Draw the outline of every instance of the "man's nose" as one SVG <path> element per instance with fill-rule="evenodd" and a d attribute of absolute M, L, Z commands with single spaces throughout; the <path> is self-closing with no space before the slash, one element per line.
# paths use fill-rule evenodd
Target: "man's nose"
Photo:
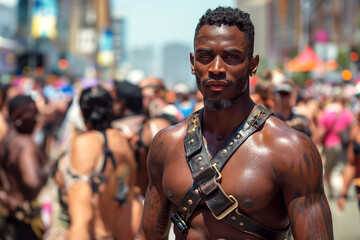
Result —
<path fill-rule="evenodd" d="M 224 63 L 221 57 L 220 56 L 216 56 L 211 63 L 209 70 L 209 72 L 210 72 L 216 75 L 223 73 L 225 73 Z"/>

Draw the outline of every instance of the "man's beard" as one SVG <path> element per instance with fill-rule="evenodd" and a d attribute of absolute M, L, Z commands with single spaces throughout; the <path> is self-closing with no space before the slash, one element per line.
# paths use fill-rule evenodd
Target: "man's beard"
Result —
<path fill-rule="evenodd" d="M 233 101 L 228 99 L 219 99 L 211 98 L 209 99 L 205 99 L 204 102 L 204 107 L 209 110 L 214 111 L 226 110 L 227 109 L 231 107 L 233 103 Z"/>
<path fill-rule="evenodd" d="M 238 81 L 234 87 L 239 91 L 239 94 L 238 94 L 234 97 L 230 99 L 218 98 L 217 97 L 207 98 L 204 97 L 204 107 L 209 110 L 214 111 L 218 111 L 225 110 L 231 107 L 236 100 L 240 98 L 240 97 L 243 93 L 244 92 L 247 81 L 246 76 L 248 76 L 248 74 Z M 197 78 L 196 80 L 198 88 L 199 90 L 201 85 L 200 80 Z M 206 79 L 202 81 L 202 84 L 207 83 L 205 82 L 211 79 Z"/>

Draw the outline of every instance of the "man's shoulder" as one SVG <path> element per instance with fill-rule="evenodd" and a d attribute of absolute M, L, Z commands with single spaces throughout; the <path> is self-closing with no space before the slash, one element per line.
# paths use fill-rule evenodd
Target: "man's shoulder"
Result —
<path fill-rule="evenodd" d="M 270 117 L 266 123 L 262 131 L 261 139 L 261 143 L 269 149 L 270 158 L 276 162 L 283 163 L 289 163 L 285 166 L 291 166 L 291 164 L 299 164 L 309 158 L 320 160 L 318 149 L 309 136 L 304 133 L 294 129 L 279 119 L 275 117 Z"/>
<path fill-rule="evenodd" d="M 300 147 L 304 144 L 311 141 L 309 137 L 305 134 L 293 128 L 288 125 L 283 121 L 275 116 L 271 116 L 266 122 L 262 130 L 261 131 L 264 138 L 268 139 L 268 143 L 275 146 L 279 146 L 281 148 L 294 148 L 295 145 Z"/>
<path fill-rule="evenodd" d="M 174 140 L 175 141 L 184 138 L 188 120 L 186 120 L 174 125 L 170 125 L 161 129 L 156 135 L 154 139 L 154 140 L 158 138 L 170 138 Z"/>

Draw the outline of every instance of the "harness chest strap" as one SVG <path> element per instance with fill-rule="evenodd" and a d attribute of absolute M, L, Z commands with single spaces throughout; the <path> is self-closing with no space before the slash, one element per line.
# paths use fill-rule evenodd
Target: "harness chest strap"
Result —
<path fill-rule="evenodd" d="M 240 230 L 260 237 L 266 239 L 286 239 L 288 228 L 283 231 L 274 231 L 246 216 L 239 212 L 237 200 L 231 195 L 227 195 L 222 188 L 220 184 L 221 176 L 220 172 L 228 160 L 232 155 L 245 140 L 262 125 L 272 112 L 259 105 L 249 114 L 247 119 L 231 136 L 214 156 L 211 164 L 204 146 L 203 145 L 200 122 L 201 112 L 194 113 L 190 118 L 187 133 L 184 140 L 186 155 L 193 176 L 194 182 L 192 186 L 188 189 L 177 211 L 171 219 L 175 226 L 177 226 L 182 233 L 186 235 L 187 231 L 186 223 L 200 201 L 204 198 L 207 205 L 216 219 L 225 221 L 234 227 Z"/>

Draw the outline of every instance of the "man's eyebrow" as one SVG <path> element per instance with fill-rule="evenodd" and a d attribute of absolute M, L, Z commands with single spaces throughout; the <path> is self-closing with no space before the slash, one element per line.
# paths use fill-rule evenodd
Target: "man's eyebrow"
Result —
<path fill-rule="evenodd" d="M 196 52 L 199 51 L 212 52 L 212 50 L 207 48 L 199 48 L 195 50 Z"/>
<path fill-rule="evenodd" d="M 238 49 L 227 49 L 223 51 L 226 53 L 237 53 L 242 54 L 245 52 Z"/>

